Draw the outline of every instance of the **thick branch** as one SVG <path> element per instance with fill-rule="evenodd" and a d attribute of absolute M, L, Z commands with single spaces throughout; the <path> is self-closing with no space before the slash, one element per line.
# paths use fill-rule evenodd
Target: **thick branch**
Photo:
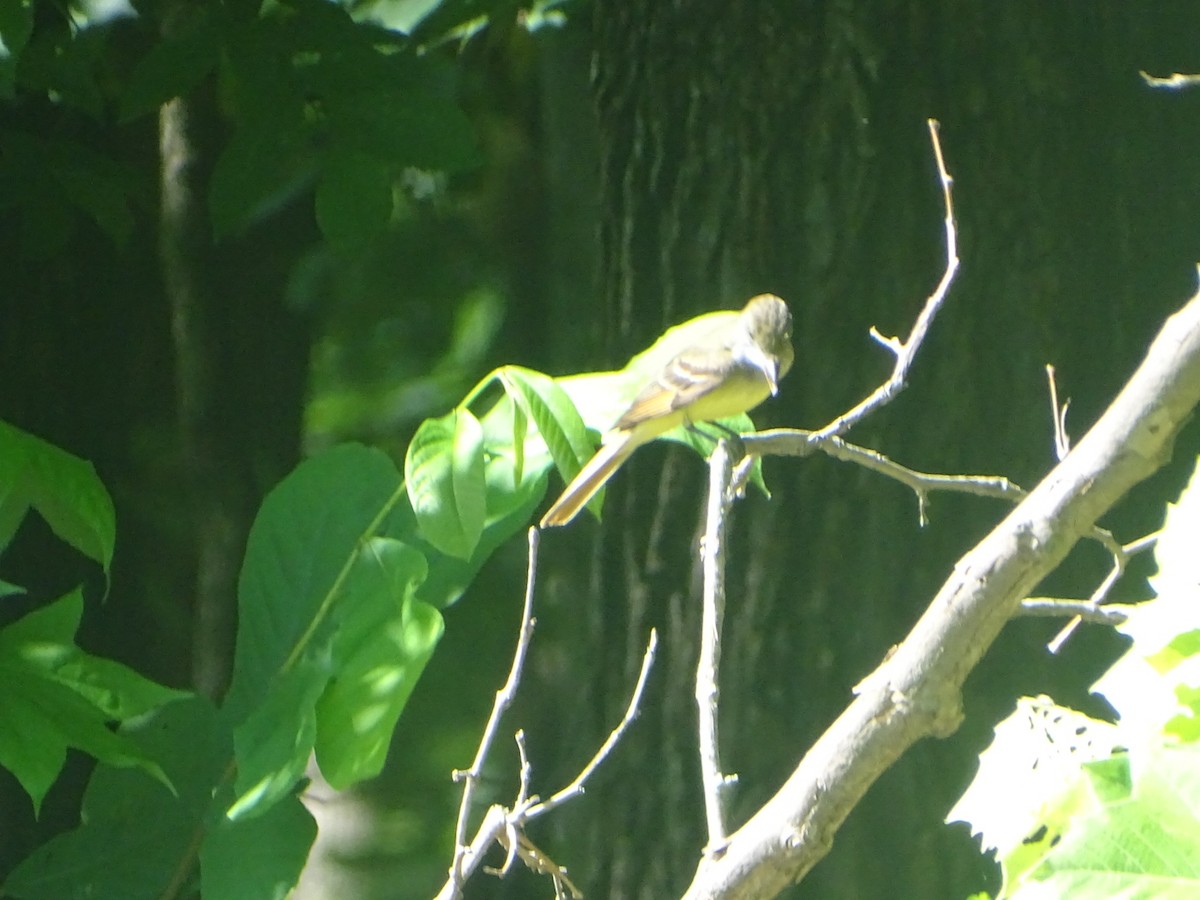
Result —
<path fill-rule="evenodd" d="M 1200 293 L 1167 321 L 1138 370 L 1098 422 L 1062 462 L 983 541 L 963 557 L 903 644 L 860 687 L 859 696 L 820 738 L 779 791 L 730 841 L 723 857 L 702 859 L 686 898 L 770 897 L 802 878 L 829 849 L 839 826 L 877 777 L 919 738 L 952 734 L 962 719 L 960 686 L 1024 599 L 1117 500 L 1168 460 L 1175 435 L 1200 401 Z"/>

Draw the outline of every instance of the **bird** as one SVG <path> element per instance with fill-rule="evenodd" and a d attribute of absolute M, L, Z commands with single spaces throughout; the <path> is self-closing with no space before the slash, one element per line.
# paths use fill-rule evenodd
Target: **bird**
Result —
<path fill-rule="evenodd" d="M 760 294 L 750 299 L 741 311 L 701 315 L 672 330 L 684 336 L 685 343 L 644 387 L 602 440 L 600 447 L 539 521 L 542 528 L 568 525 L 639 446 L 682 425 L 695 425 L 747 412 L 778 392 L 778 385 L 795 361 L 791 339 L 792 319 L 786 303 L 774 294 Z"/>

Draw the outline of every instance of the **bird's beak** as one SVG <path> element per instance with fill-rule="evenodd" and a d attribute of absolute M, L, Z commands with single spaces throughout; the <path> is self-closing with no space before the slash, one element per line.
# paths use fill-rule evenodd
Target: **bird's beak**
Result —
<path fill-rule="evenodd" d="M 778 361 L 767 354 L 763 353 L 760 359 L 760 366 L 767 380 L 769 387 L 771 396 L 775 396 L 778 391 L 779 367 Z"/>

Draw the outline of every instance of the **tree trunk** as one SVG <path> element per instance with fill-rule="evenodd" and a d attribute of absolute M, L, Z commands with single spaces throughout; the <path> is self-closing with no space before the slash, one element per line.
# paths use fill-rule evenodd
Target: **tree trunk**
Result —
<path fill-rule="evenodd" d="M 601 155 L 600 276 L 610 364 L 618 365 L 673 322 L 771 290 L 789 300 L 796 322 L 797 365 L 755 423 L 819 427 L 885 378 L 892 358 L 867 338 L 869 327 L 904 334 L 945 266 L 939 191 L 924 121 L 930 115 L 943 120 L 943 144 L 956 179 L 962 271 L 903 397 L 849 437 L 926 471 L 998 473 L 1030 485 L 1053 463 L 1043 364 L 1057 363 L 1081 431 L 1132 367 L 1164 312 L 1189 291 L 1186 245 L 1153 232 L 1153 208 L 1179 209 L 1177 196 L 1196 196 L 1200 167 L 1164 147 L 1151 124 L 1164 119 L 1196 136 L 1196 124 L 1139 85 L 1137 68 L 1153 66 L 1174 33 L 1196 34 L 1195 21 L 1148 23 L 1130 12 L 1080 18 L 1064 8 L 988 7 L 946 1 L 933 7 L 888 2 L 803 4 L 597 0 L 594 75 Z M 766 798 L 849 697 L 852 686 L 901 638 L 957 556 L 1004 511 L 978 499 L 939 499 L 921 530 L 914 498 L 871 475 L 821 460 L 767 462 L 772 498 L 748 497 L 733 521 L 721 697 L 724 767 L 742 776 L 732 804 L 731 827 Z M 544 686 L 565 741 L 564 771 L 620 717 L 650 626 L 659 627 L 662 646 L 643 714 L 585 804 L 559 821 L 566 863 L 592 896 L 665 898 L 683 889 L 703 846 L 692 682 L 699 628 L 696 552 L 704 469 L 693 453 L 643 449 L 610 488 L 604 524 L 578 523 L 557 557 L 544 550 L 547 592 L 577 612 L 578 632 L 563 637 L 579 674 Z M 1061 659 L 1049 659 L 1042 646 L 1056 625 L 1016 623 L 990 657 L 967 698 L 968 723 L 953 740 L 920 746 L 881 782 L 842 830 L 833 853 L 795 893 L 811 897 L 954 896 L 982 888 L 990 872 L 964 834 L 941 825 L 993 723 L 1019 693 L 1043 690 L 1052 672 L 1062 700 L 1078 702 L 1113 643 L 1088 634 Z M 1103 559 L 1085 554 L 1054 589 L 1084 595 L 1103 574 Z M 1144 514 L 1117 533 L 1126 539 L 1155 526 Z M 1145 171 L 1172 165 L 1151 182 Z"/>

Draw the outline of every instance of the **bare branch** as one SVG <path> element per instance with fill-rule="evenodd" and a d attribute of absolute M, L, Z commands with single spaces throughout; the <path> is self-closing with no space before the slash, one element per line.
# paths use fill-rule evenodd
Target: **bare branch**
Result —
<path fill-rule="evenodd" d="M 873 782 L 919 738 L 952 734 L 962 719 L 960 687 L 1032 588 L 1059 564 L 1080 539 L 1091 534 L 1097 520 L 1129 490 L 1168 461 L 1174 437 L 1200 401 L 1200 292 L 1166 321 L 1143 362 L 1108 409 L 1069 454 L 998 526 L 961 560 L 904 642 L 863 682 L 859 695 L 814 745 L 775 796 L 730 838 L 723 856 L 701 858 L 686 899 L 770 897 L 799 880 L 826 854 L 840 825 Z"/>
<path fill-rule="evenodd" d="M 1058 398 L 1055 369 L 1053 365 L 1047 364 L 1046 368 L 1054 432 L 1054 442 L 1056 458 L 1060 462 L 1070 451 L 1070 439 L 1066 427 L 1066 419 L 1070 402 L 1069 398 L 1060 406 Z"/>
<path fill-rule="evenodd" d="M 857 464 L 904 484 L 916 494 L 921 511 L 921 525 L 925 524 L 924 510 L 929 494 L 940 490 L 1015 501 L 1027 496 L 1025 490 L 1005 477 L 986 475 L 951 475 L 921 472 L 899 464 L 877 451 L 847 442 L 839 437 L 797 429 L 772 429 L 742 437 L 749 455 L 782 455 L 804 457 L 818 451 L 841 461 Z"/>
<path fill-rule="evenodd" d="M 532 612 L 536 573 L 539 532 L 535 527 L 528 530 L 528 561 L 526 590 L 521 616 L 519 634 L 509 675 L 503 687 L 498 691 L 473 762 L 468 770 L 454 772 L 453 777 L 464 784 L 455 830 L 455 850 L 447 884 L 438 896 L 460 897 L 462 884 L 478 863 L 478 855 L 472 852 L 475 842 L 470 846 L 466 845 L 466 834 L 474 791 L 501 718 L 514 699 L 520 680 L 535 622 Z M 482 845 L 485 849 L 490 843 L 494 836 Z M 447 894 L 447 888 L 452 888 L 452 892 Z"/>
<path fill-rule="evenodd" d="M 510 809 L 497 804 L 489 808 L 470 844 L 466 844 L 466 828 L 474 789 L 504 712 L 512 703 L 519 684 L 536 620 L 532 616 L 539 533 L 536 528 L 529 528 L 529 558 L 526 591 L 518 640 L 508 678 L 498 692 L 471 769 L 454 772 L 454 778 L 465 783 L 456 827 L 454 859 L 448 877 L 435 900 L 459 900 L 466 880 L 479 866 L 488 848 L 495 842 L 506 850 L 505 862 L 493 873 L 504 876 L 518 857 L 531 870 L 551 877 L 557 897 L 583 897 L 567 876 L 566 870 L 553 862 L 524 835 L 525 824 L 583 793 L 586 781 L 615 747 L 636 717 L 657 646 L 657 632 L 651 629 L 638 678 L 623 717 L 591 759 L 571 783 L 545 802 L 530 794 L 531 772 L 523 731 L 515 734 L 520 763 L 518 796 Z"/>
<path fill-rule="evenodd" d="M 1152 87 L 1177 90 L 1200 85 L 1200 74 L 1189 74 L 1173 73 L 1169 76 L 1163 77 L 1154 76 L 1141 70 L 1140 75 L 1147 84 Z"/>
<path fill-rule="evenodd" d="M 1072 616 L 1080 620 L 1103 625 L 1114 626 L 1124 623 L 1128 618 L 1128 611 L 1132 606 L 1124 604 L 1112 604 L 1105 606 L 1097 606 L 1089 600 L 1076 600 L 1064 598 L 1034 597 L 1022 600 L 1017 615 L 1024 617 L 1047 617 L 1051 618 Z"/>
<path fill-rule="evenodd" d="M 695 697 L 698 709 L 698 744 L 708 837 L 705 854 L 718 854 L 727 842 L 722 807 L 722 793 L 731 781 L 721 772 L 718 735 L 718 675 L 725 602 L 725 529 L 728 511 L 732 502 L 731 485 L 733 466 L 727 443 L 723 438 L 717 444 L 709 460 L 709 479 L 706 529 L 702 539 L 703 581 L 701 638 L 695 685 Z"/>
<path fill-rule="evenodd" d="M 544 802 L 534 804 L 525 812 L 524 819 L 531 820 L 548 812 L 584 792 L 586 782 L 617 744 L 636 717 L 646 682 L 656 654 L 658 639 L 656 629 L 651 629 L 638 677 L 623 717 L 591 759 L 572 782 Z"/>
<path fill-rule="evenodd" d="M 1075 616 L 1047 645 L 1047 649 L 1056 655 L 1082 621 L 1095 621 L 1094 614 L 1123 575 L 1130 559 L 1137 554 L 1154 547 L 1161 532 L 1156 532 L 1122 546 L 1114 540 L 1107 546 L 1114 562 L 1108 574 L 1086 602 L 1089 613 L 1082 612 Z"/>
<path fill-rule="evenodd" d="M 883 336 L 873 326 L 870 333 L 872 337 L 896 356 L 893 370 L 888 380 L 852 409 L 838 417 L 816 433 L 816 437 L 823 438 L 843 435 L 869 414 L 889 402 L 906 386 L 908 372 L 925 337 L 943 302 L 959 266 L 955 222 L 952 198 L 953 179 L 946 168 L 939 137 L 939 122 L 929 118 L 928 125 L 944 198 L 947 266 L 939 283 L 919 314 L 907 339 L 902 342 L 896 338 Z"/>

